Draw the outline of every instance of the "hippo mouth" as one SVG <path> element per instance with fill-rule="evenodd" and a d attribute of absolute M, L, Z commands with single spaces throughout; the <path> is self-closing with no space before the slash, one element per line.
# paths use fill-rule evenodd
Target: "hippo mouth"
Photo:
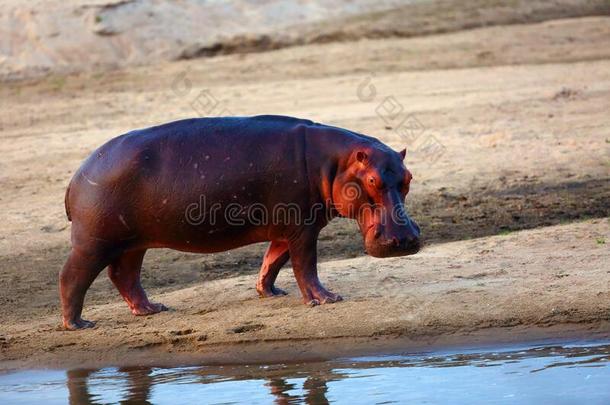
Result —
<path fill-rule="evenodd" d="M 404 245 L 396 245 L 393 241 L 385 242 L 380 242 L 366 243 L 365 246 L 366 253 L 371 256 L 379 258 L 398 257 L 402 256 L 413 255 L 419 252 L 422 244 L 419 239 Z"/>
<path fill-rule="evenodd" d="M 363 234 L 364 238 L 365 250 L 368 255 L 379 258 L 397 257 L 411 255 L 418 253 L 420 251 L 423 244 L 420 238 L 416 238 L 408 240 L 406 239 L 400 240 L 397 238 L 390 239 L 379 237 L 374 232 L 375 225 L 370 225 Z"/>

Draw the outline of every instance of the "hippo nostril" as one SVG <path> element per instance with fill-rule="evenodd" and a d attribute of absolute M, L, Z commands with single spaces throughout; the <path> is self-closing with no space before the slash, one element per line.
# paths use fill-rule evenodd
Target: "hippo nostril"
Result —
<path fill-rule="evenodd" d="M 411 243 L 416 239 L 416 237 L 408 235 L 401 239 L 401 242 L 403 246 Z"/>

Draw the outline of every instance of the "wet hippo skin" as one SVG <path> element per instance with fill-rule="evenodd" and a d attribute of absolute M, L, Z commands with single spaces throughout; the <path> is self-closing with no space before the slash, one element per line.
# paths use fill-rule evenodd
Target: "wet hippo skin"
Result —
<path fill-rule="evenodd" d="M 161 304 L 149 302 L 140 282 L 141 265 L 147 248 L 165 248 L 202 253 L 219 252 L 258 242 L 270 242 L 255 287 L 262 298 L 286 293 L 273 285 L 281 267 L 290 259 L 305 304 L 315 305 L 340 301 L 340 296 L 325 289 L 318 279 L 316 247 L 319 232 L 332 218 L 341 216 L 355 219 L 359 225 L 367 253 L 378 258 L 415 254 L 420 248 L 419 227 L 406 213 L 404 203 L 412 177 L 403 162 L 406 151 L 396 152 L 375 138 L 306 120 L 279 116 L 256 116 L 189 119 L 131 132 L 112 139 L 91 154 L 75 174 L 68 187 L 65 198 L 66 212 L 72 223 L 72 249 L 59 279 L 64 327 L 68 329 L 87 328 L 95 324 L 80 318 L 86 291 L 100 272 L 107 267 L 109 276 L 135 315 L 149 315 L 168 309 Z"/>

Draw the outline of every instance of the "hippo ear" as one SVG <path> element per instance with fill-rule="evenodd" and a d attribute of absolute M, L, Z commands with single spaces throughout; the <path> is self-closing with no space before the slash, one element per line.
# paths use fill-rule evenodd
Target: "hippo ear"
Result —
<path fill-rule="evenodd" d="M 406 155 L 406 151 L 407 151 L 405 147 L 404 149 L 399 152 L 400 155 L 402 160 L 404 160 Z"/>
<path fill-rule="evenodd" d="M 368 155 L 363 151 L 357 151 L 356 153 L 356 157 L 357 161 L 361 163 L 365 163 L 367 161 L 368 157 Z"/>

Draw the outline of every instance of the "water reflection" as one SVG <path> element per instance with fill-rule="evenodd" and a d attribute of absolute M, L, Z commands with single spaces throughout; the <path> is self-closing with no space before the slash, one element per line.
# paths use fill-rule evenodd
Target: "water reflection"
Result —
<path fill-rule="evenodd" d="M 291 404 L 297 403 L 323 404 L 364 400 L 373 395 L 375 402 L 416 399 L 442 400 L 450 395 L 452 399 L 466 398 L 476 390 L 479 399 L 517 399 L 529 401 L 555 395 L 571 396 L 602 403 L 610 398 L 610 344 L 584 346 L 550 346 L 489 352 L 431 353 L 349 359 L 328 362 L 255 366 L 213 366 L 172 368 L 136 367 L 68 370 L 63 381 L 56 375 L 23 371 L 0 376 L 0 403 L 31 403 L 39 395 L 50 405 L 55 397 L 57 403 L 88 404 L 106 403 L 137 404 L 185 402 L 227 403 L 231 402 Z"/>
<path fill-rule="evenodd" d="M 76 404 L 95 403 L 89 392 L 87 384 L 87 380 L 89 377 L 95 370 L 85 370 L 77 369 L 67 371 L 67 384 L 69 395 L 69 402 L 71 405 Z"/>
<path fill-rule="evenodd" d="M 334 372 L 331 368 L 323 370 L 307 369 L 313 365 L 296 365 L 287 365 L 254 367 L 252 372 L 244 373 L 244 366 L 222 367 L 181 368 L 172 372 L 157 372 L 161 369 L 145 367 L 127 368 L 119 368 L 105 376 L 99 374 L 99 370 L 93 369 L 74 369 L 66 372 L 69 401 L 70 405 L 83 404 L 100 404 L 108 401 L 97 402 L 103 397 L 98 393 L 92 393 L 98 387 L 109 385 L 122 388 L 119 403 L 124 404 L 151 404 L 151 390 L 155 384 L 166 384 L 170 383 L 185 384 L 211 384 L 229 380 L 234 381 L 259 380 L 264 376 L 264 385 L 274 399 L 275 403 L 279 405 L 299 403 L 312 404 L 329 404 L 326 394 L 328 389 L 327 383 L 331 381 L 338 381 L 348 377 L 342 373 Z"/>
<path fill-rule="evenodd" d="M 300 402 L 300 396 L 288 394 L 297 388 L 296 384 L 288 383 L 285 379 L 279 378 L 270 379 L 265 385 L 270 388 L 270 392 L 275 398 L 275 404 L 282 405 Z M 326 398 L 327 387 L 325 381 L 311 378 L 308 378 L 304 384 L 304 388 L 307 393 L 303 399 L 306 404 L 328 404 L 328 400 Z"/>
<path fill-rule="evenodd" d="M 155 382 L 152 376 L 152 368 L 118 368 L 109 382 L 114 385 L 118 384 L 122 378 L 125 382 L 126 388 L 121 393 L 125 396 L 120 401 L 121 404 L 152 404 L 149 400 L 151 389 Z M 69 405 L 92 404 L 99 404 L 96 399 L 100 395 L 91 395 L 89 387 L 89 380 L 96 381 L 99 386 L 100 383 L 97 369 L 75 369 L 66 371 Z"/>

